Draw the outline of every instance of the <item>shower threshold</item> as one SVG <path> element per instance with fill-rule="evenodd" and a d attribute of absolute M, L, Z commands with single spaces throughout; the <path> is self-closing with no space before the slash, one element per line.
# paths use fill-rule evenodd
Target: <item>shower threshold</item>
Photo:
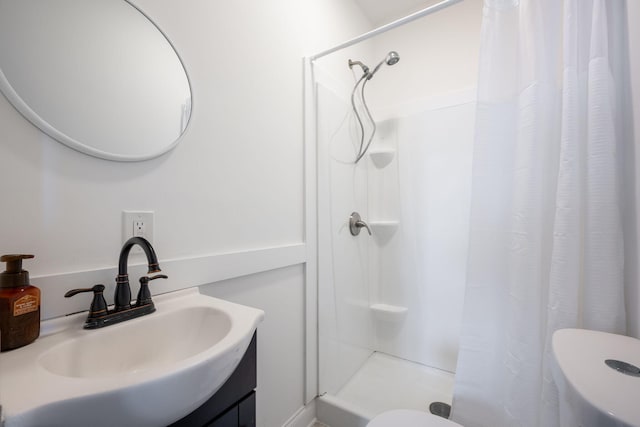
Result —
<path fill-rule="evenodd" d="M 382 353 L 374 352 L 354 375 L 335 395 L 325 394 L 319 398 L 317 409 L 318 420 L 332 427 L 364 427 L 370 419 L 385 411 L 395 409 L 414 409 L 428 412 L 431 402 L 443 402 L 451 405 L 453 393 L 454 373 L 445 371 L 402 359 Z"/>

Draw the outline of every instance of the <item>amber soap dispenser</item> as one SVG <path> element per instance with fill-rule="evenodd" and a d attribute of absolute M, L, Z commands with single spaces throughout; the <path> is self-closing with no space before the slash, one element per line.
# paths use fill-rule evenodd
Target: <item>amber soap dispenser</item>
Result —
<path fill-rule="evenodd" d="M 29 272 L 22 269 L 22 260 L 35 257 L 31 255 L 4 255 L 0 257 L 0 262 L 7 262 L 6 271 L 0 274 L 0 351 L 6 351 L 24 346 L 32 342 L 40 335 L 40 290 L 36 287 L 29 284 Z"/>

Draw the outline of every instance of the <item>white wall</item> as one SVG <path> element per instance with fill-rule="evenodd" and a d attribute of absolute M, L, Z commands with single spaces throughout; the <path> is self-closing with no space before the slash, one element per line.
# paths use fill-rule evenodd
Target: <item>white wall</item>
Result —
<path fill-rule="evenodd" d="M 3 135 L 0 169 L 4 181 L 13 185 L 4 192 L 5 202 L 0 213 L 2 236 L 0 251 L 35 253 L 37 259 L 28 266 L 33 275 L 52 274 L 114 265 L 121 242 L 121 211 L 125 209 L 147 209 L 156 211 L 155 247 L 162 259 L 274 246 L 301 241 L 303 237 L 302 96 L 302 56 L 309 51 L 359 33 L 365 24 L 358 20 L 357 10 L 342 2 L 307 2 L 303 4 L 289 0 L 265 3 L 240 1 L 225 4 L 202 1 L 177 2 L 140 0 L 136 2 L 168 35 L 181 55 L 192 82 L 194 103 L 192 121 L 182 141 L 174 151 L 155 160 L 131 164 L 115 163 L 87 157 L 50 140 L 26 121 L 2 98 L 0 102 L 0 123 Z"/>
<path fill-rule="evenodd" d="M 385 57 L 388 52 L 393 50 L 398 52 L 401 58 L 398 63 L 390 67 L 386 65 L 377 73 L 368 86 L 370 102 L 375 117 L 386 118 L 390 104 L 396 115 L 398 106 L 408 107 L 410 103 L 423 105 L 425 98 L 447 95 L 462 89 L 476 87 L 477 80 L 483 0 L 464 0 L 445 9 L 388 32 L 375 39 L 375 58 L 371 58 L 371 63 L 376 63 Z"/>
<path fill-rule="evenodd" d="M 305 350 L 304 345 L 304 285 L 300 280 L 303 266 L 295 266 L 237 279 L 233 279 L 201 287 L 201 293 L 249 306 L 260 307 L 266 314 L 264 321 L 260 324 L 258 333 L 257 392 L 257 426 L 281 426 L 305 403 L 303 395 L 305 369 L 303 355 Z"/>
<path fill-rule="evenodd" d="M 640 19 L 640 2 L 632 0 L 627 1 L 629 41 L 629 49 L 631 72 L 633 115 L 635 143 L 636 187 L 636 212 L 640 212 L 640 170 L 637 169 L 640 164 L 640 28 L 637 24 Z M 631 336 L 640 337 L 640 285 L 636 274 L 635 283 L 629 283 L 627 296 L 628 332 Z M 640 215 L 638 219 L 636 234 L 636 244 L 640 239 Z M 640 265 L 640 259 L 636 262 L 636 266 Z"/>
<path fill-rule="evenodd" d="M 43 307 L 62 305 L 62 294 L 74 284 L 52 276 L 79 271 L 89 286 L 104 275 L 93 271 L 115 267 L 121 243 L 121 210 L 155 210 L 155 247 L 161 262 L 202 256 L 274 248 L 303 243 L 304 202 L 302 57 L 369 30 L 369 24 L 349 0 L 297 0 L 212 2 L 201 0 L 137 0 L 135 4 L 147 13 L 170 38 L 184 61 L 193 89 L 193 108 L 191 125 L 175 150 L 159 158 L 141 163 L 116 163 L 88 157 L 59 144 L 36 130 L 0 96 L 0 176 L 4 185 L 0 215 L 0 253 L 34 253 L 37 258 L 25 264 L 39 286 L 47 289 Z M 297 266 L 205 286 L 206 292 L 265 309 L 266 317 L 259 344 L 259 380 L 262 393 L 258 406 L 258 425 L 270 427 L 283 423 L 304 403 L 304 384 L 305 361 L 303 333 L 291 325 L 303 325 L 304 268 Z M 174 287 L 188 286 L 189 278 L 185 275 L 168 279 Z M 77 299 L 78 307 L 88 307 L 88 300 Z M 276 331 L 290 330 L 285 340 Z M 280 360 L 278 354 L 289 354 L 288 358 Z"/>

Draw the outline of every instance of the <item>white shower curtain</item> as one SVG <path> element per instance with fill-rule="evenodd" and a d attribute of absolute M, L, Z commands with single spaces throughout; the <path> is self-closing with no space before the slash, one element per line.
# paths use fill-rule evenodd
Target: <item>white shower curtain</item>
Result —
<path fill-rule="evenodd" d="M 624 333 L 626 320 L 624 303 L 625 259 L 634 243 L 624 241 L 626 232 L 632 241 L 636 235 L 625 227 L 635 221 L 627 207 L 633 199 L 633 173 L 628 167 L 633 156 L 631 120 L 627 108 L 629 98 L 625 6 L 624 0 L 486 0 L 484 7 L 473 174 L 470 237 L 466 295 L 453 406 L 453 419 L 467 427 L 558 426 L 558 395 L 550 373 L 552 333 L 559 328 L 576 327 Z"/>

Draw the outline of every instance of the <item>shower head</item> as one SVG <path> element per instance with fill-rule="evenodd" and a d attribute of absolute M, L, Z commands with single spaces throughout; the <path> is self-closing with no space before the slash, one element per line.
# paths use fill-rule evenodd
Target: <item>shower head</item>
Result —
<path fill-rule="evenodd" d="M 368 75 L 368 79 L 371 79 L 375 73 L 379 70 L 381 66 L 385 63 L 390 66 L 394 65 L 399 62 L 400 58 L 399 54 L 395 51 L 390 51 L 387 55 L 381 62 L 377 64 L 373 71 Z"/>
<path fill-rule="evenodd" d="M 396 64 L 400 59 L 399 55 L 396 51 L 392 51 L 391 50 L 385 59 L 386 63 L 390 66 Z"/>

